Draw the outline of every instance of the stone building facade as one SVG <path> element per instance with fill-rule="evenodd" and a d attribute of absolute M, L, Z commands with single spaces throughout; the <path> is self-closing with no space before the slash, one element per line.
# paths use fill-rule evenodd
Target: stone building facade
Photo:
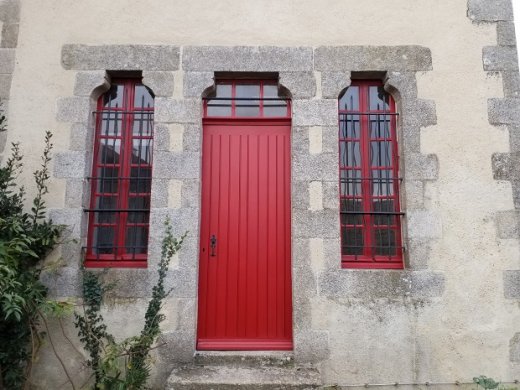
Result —
<path fill-rule="evenodd" d="M 154 386 L 162 387 L 173 369 L 194 364 L 208 354 L 219 364 L 235 364 L 229 353 L 214 354 L 197 350 L 197 325 L 199 298 L 199 272 L 202 186 L 204 98 L 213 92 L 220 76 L 229 79 L 270 79 L 290 98 L 290 227 L 292 311 L 292 348 L 284 353 L 300 367 L 312 367 L 318 374 L 318 382 L 327 385 L 466 383 L 482 373 L 510 383 L 520 377 L 520 211 L 520 84 L 511 0 L 397 0 L 390 3 L 343 1 L 264 1 L 137 2 L 88 0 L 84 2 L 46 1 L 45 7 L 32 0 L 1 0 L 0 5 L 2 28 L 0 55 L 0 95 L 8 111 L 9 131 L 0 135 L 0 151 L 5 157 L 8 142 L 21 141 L 27 156 L 25 181 L 36 164 L 44 130 L 52 128 L 55 140 L 50 204 L 52 220 L 69 226 L 68 236 L 76 239 L 60 248 L 64 266 L 57 274 L 44 275 L 53 297 L 81 299 L 81 271 L 88 232 L 88 209 L 96 122 L 92 114 L 100 97 L 108 91 L 114 79 L 137 74 L 154 95 L 154 134 L 148 253 L 146 268 L 111 267 L 105 277 L 119 282 L 104 311 L 110 326 L 123 336 L 137 333 L 156 276 L 164 219 L 169 215 L 176 235 L 189 231 L 185 244 L 170 268 L 167 284 L 173 289 L 164 307 L 163 346 L 156 351 Z M 400 161 L 403 258 L 403 270 L 342 268 L 338 166 L 338 98 L 357 79 L 378 80 L 395 100 Z M 35 382 L 42 388 L 60 388 L 59 365 L 49 351 L 43 351 L 44 358 L 35 370 Z M 62 352 L 78 378 L 85 375 L 74 349 L 64 343 Z M 247 351 L 232 352 L 232 358 L 249 356 Z M 266 350 L 261 358 L 280 356 Z M 67 324 L 64 330 L 73 336 L 73 325 Z M 56 340 L 64 337 L 56 327 Z"/>

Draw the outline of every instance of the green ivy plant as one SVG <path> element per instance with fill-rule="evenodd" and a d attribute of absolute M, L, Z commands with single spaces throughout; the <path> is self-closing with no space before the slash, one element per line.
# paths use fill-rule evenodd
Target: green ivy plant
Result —
<path fill-rule="evenodd" d="M 75 325 L 78 330 L 79 337 L 90 357 L 86 364 L 93 370 L 94 384 L 93 389 L 120 390 L 135 390 L 144 388 L 150 375 L 150 352 L 160 333 L 160 324 L 164 319 L 164 315 L 160 313 L 164 299 L 169 295 L 170 291 L 166 291 L 164 283 L 169 263 L 173 255 L 180 249 L 186 234 L 179 239 L 174 238 L 169 220 L 165 221 L 166 233 L 162 243 L 162 249 L 158 272 L 159 276 L 157 284 L 153 287 L 151 300 L 149 302 L 145 316 L 145 323 L 140 335 L 128 338 L 119 342 L 109 333 L 100 312 L 105 293 L 115 286 L 105 285 L 101 278 L 102 274 L 84 270 L 83 275 L 83 295 L 84 305 L 82 313 L 75 312 Z"/>
<path fill-rule="evenodd" d="M 30 375 L 32 360 L 41 342 L 42 335 L 41 326 L 43 313 L 57 310 L 59 305 L 46 299 L 48 289 L 39 281 L 45 257 L 58 245 L 64 227 L 46 219 L 46 209 L 44 197 L 48 192 L 47 183 L 49 179 L 49 166 L 52 147 L 50 132 L 46 132 L 41 167 L 34 172 L 36 191 L 30 211 L 26 211 L 26 194 L 24 188 L 16 184 L 23 165 L 19 143 L 12 144 L 11 155 L 0 169 L 0 373 L 0 388 L 19 389 L 26 387 Z M 5 116 L 0 115 L 0 130 L 5 129 Z"/>

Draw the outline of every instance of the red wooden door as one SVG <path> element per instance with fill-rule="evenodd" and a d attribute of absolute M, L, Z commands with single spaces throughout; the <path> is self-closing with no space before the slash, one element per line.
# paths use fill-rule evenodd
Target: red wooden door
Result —
<path fill-rule="evenodd" d="M 223 124 L 204 124 L 202 179 L 202 202 L 197 350 L 292 350 L 292 318 L 290 220 L 290 125 L 261 122 L 241 122 Z"/>

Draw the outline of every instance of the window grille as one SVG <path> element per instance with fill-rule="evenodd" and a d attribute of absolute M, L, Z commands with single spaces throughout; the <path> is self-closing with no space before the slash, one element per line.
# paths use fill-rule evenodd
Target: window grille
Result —
<path fill-rule="evenodd" d="M 373 81 L 354 81 L 339 100 L 339 151 L 340 213 L 342 266 L 346 268 L 403 268 L 401 236 L 401 219 L 403 215 L 400 209 L 399 196 L 400 185 L 398 148 L 396 126 L 398 116 L 393 99 L 383 88 L 381 83 Z"/>
<path fill-rule="evenodd" d="M 108 267 L 114 266 L 129 267 L 146 267 L 148 242 L 151 187 L 153 132 L 154 98 L 150 90 L 137 79 L 114 80 L 111 88 L 99 98 L 97 109 L 94 113 L 96 128 L 95 134 L 92 173 L 88 180 L 90 188 L 90 206 L 84 210 L 88 213 L 89 221 L 85 265 Z"/>

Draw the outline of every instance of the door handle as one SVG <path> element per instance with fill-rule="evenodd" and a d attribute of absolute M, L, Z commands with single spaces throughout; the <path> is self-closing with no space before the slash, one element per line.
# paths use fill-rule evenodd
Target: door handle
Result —
<path fill-rule="evenodd" d="M 213 234 L 210 239 L 210 246 L 211 250 L 210 251 L 210 255 L 211 257 L 215 257 L 216 255 L 216 251 L 217 239 L 215 235 Z"/>

